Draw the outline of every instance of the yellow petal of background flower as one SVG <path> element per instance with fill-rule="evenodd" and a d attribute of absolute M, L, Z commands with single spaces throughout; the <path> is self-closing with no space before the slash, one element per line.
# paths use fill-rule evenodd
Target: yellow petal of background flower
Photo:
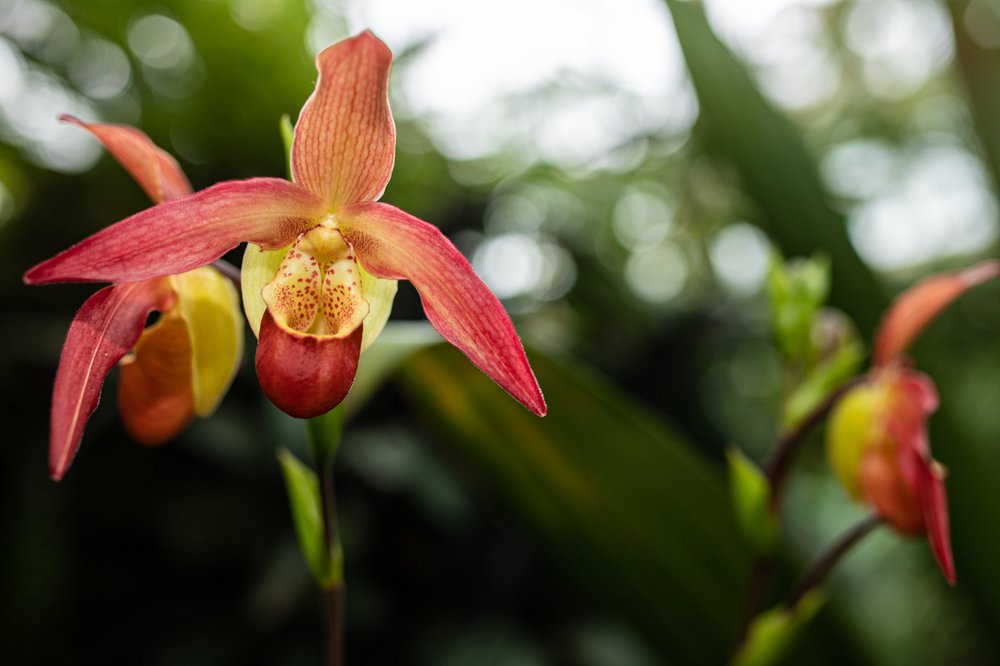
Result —
<path fill-rule="evenodd" d="M 171 277 L 179 297 L 178 312 L 188 324 L 192 351 L 191 358 L 194 411 L 198 416 L 205 416 L 213 412 L 232 381 L 242 361 L 243 347 L 243 335 L 238 293 L 230 281 L 213 268 L 207 266 Z"/>
<path fill-rule="evenodd" d="M 827 455 L 832 468 L 845 490 L 855 499 L 859 500 L 863 499 L 860 476 L 861 461 L 866 449 L 879 434 L 873 429 L 879 428 L 879 413 L 885 402 L 885 391 L 879 387 L 868 385 L 862 385 L 850 391 L 836 406 L 830 418 L 827 430 Z"/>

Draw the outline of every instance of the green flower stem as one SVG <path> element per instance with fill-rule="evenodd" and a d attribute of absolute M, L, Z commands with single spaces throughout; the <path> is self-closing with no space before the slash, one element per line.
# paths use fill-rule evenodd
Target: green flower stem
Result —
<path fill-rule="evenodd" d="M 339 535 L 333 477 L 333 464 L 341 439 L 343 418 L 342 407 L 338 406 L 326 414 L 307 420 L 307 434 L 309 449 L 319 480 L 324 541 L 331 555 L 332 565 L 328 584 L 323 590 L 326 608 L 328 657 L 328 666 L 339 666 L 343 665 L 344 645 L 343 614 L 344 600 L 343 553 Z"/>
<path fill-rule="evenodd" d="M 814 564 L 801 579 L 796 587 L 784 605 L 792 611 L 809 592 L 822 584 L 835 566 L 848 551 L 883 522 L 879 514 L 871 514 L 842 535 Z"/>
<path fill-rule="evenodd" d="M 770 508 L 776 519 L 780 514 L 780 508 L 788 475 L 796 454 L 809 433 L 826 418 L 838 401 L 851 389 L 868 381 L 866 375 L 850 379 L 833 391 L 792 429 L 781 435 L 774 446 L 765 468 L 765 474 L 770 487 Z M 741 647 L 746 639 L 750 626 L 762 607 L 769 588 L 774 566 L 774 555 L 764 555 L 755 559 L 748 584 L 745 603 L 737 638 L 737 647 Z"/>

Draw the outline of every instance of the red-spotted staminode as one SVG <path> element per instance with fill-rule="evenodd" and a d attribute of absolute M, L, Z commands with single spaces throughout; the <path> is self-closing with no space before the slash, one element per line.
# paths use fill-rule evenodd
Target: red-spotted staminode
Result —
<path fill-rule="evenodd" d="M 908 367 L 902 354 L 922 330 L 950 303 L 968 289 L 1000 274 L 1000 263 L 986 262 L 968 270 L 929 277 L 901 295 L 891 307 L 876 335 L 873 365 L 868 382 L 852 389 L 837 406 L 829 422 L 827 448 L 831 463 L 841 483 L 852 496 L 871 505 L 883 519 L 901 533 L 911 535 L 926 534 L 937 562 L 949 583 L 955 583 L 955 571 L 950 542 L 944 468 L 931 457 L 926 424 L 928 418 L 938 407 L 938 397 L 933 381 L 927 376 Z"/>
<path fill-rule="evenodd" d="M 129 283 L 187 271 L 209 263 L 245 240 L 252 244 L 244 261 L 245 308 L 259 338 L 256 362 L 260 384 L 270 399 L 289 415 L 305 418 L 322 414 L 341 402 L 352 384 L 361 350 L 383 326 L 394 291 L 393 280 L 408 279 L 418 290 L 427 317 L 442 336 L 462 351 L 485 373 L 537 415 L 545 414 L 545 403 L 513 325 L 501 305 L 454 246 L 435 227 L 389 205 L 377 202 L 386 187 L 394 162 L 395 130 L 387 99 L 391 51 L 369 31 L 325 49 L 317 58 L 319 79 L 296 124 L 291 155 L 292 182 L 272 177 L 223 182 L 196 194 L 143 211 L 97 233 L 26 273 L 25 280 L 33 284 L 64 281 L 107 281 Z"/>
<path fill-rule="evenodd" d="M 205 266 L 176 275 L 164 275 L 138 281 L 112 280 L 118 283 L 99 290 L 84 303 L 72 322 L 61 355 L 54 386 L 51 415 L 49 465 L 54 480 L 62 479 L 77 452 L 86 422 L 96 408 L 105 379 L 113 367 L 121 361 L 118 398 L 120 415 L 127 431 L 135 439 L 147 445 L 161 444 L 177 435 L 194 417 L 211 415 L 228 388 L 242 360 L 242 332 L 237 291 L 228 279 L 213 267 Z M 134 128 L 104 124 L 89 124 L 65 115 L 62 119 L 90 131 L 136 180 L 155 203 L 179 200 L 192 192 L 186 176 L 172 157 L 154 145 L 146 135 Z M 144 328 L 148 315 L 157 310 L 161 316 L 155 324 Z"/>

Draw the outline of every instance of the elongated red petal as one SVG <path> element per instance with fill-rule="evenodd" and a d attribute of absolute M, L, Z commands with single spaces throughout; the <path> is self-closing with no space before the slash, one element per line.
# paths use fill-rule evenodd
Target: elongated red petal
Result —
<path fill-rule="evenodd" d="M 281 247 L 292 241 L 297 235 L 315 224 L 314 220 L 322 210 L 319 200 L 309 192 L 285 180 L 270 178 L 257 178 L 247 180 L 223 182 L 186 198 L 154 206 L 100 231 L 69 249 L 29 270 L 23 278 L 27 284 L 88 281 L 132 282 L 187 271 L 211 262 L 243 241 L 249 241 L 269 249 Z"/>
<path fill-rule="evenodd" d="M 159 148 L 140 130 L 127 126 L 111 124 L 87 123 L 69 115 L 62 115 L 59 120 L 78 126 L 91 132 L 138 183 L 154 203 L 159 203 L 181 198 L 191 193 L 192 189 L 187 178 L 174 158 Z"/>
<path fill-rule="evenodd" d="M 912 451 L 911 455 L 915 457 L 915 466 L 918 471 L 917 480 L 917 488 L 924 515 L 924 521 L 931 549 L 947 581 L 953 586 L 956 581 L 956 574 L 950 539 L 949 517 L 944 482 L 945 473 L 941 466 Z"/>
<path fill-rule="evenodd" d="M 316 89 L 303 107 L 295 128 L 291 157 L 293 180 L 319 196 L 332 209 L 349 203 L 378 200 L 388 183 L 394 162 L 395 128 L 388 103 L 387 93 L 392 54 L 384 44 L 368 31 L 325 49 L 316 58 L 319 74 Z"/>
<path fill-rule="evenodd" d="M 153 309 L 164 309 L 172 294 L 164 281 L 157 280 L 136 284 L 116 285 L 103 288 L 88 299 L 80 309 L 70 327 L 60 360 L 53 392 L 50 438 L 50 474 L 54 480 L 62 479 L 78 448 L 86 422 L 98 404 L 103 383 L 110 370 L 130 351 L 142 332 L 146 318 Z"/>
<path fill-rule="evenodd" d="M 437 228 L 394 207 L 378 203 L 363 203 L 348 207 L 338 219 L 343 234 L 353 246 L 364 269 L 381 278 L 410 280 L 419 292 L 427 318 L 444 338 L 464 352 L 475 365 L 535 414 L 546 414 L 546 405 L 512 322 L 498 300 L 474 272 L 466 259 Z"/>
<path fill-rule="evenodd" d="M 988 261 L 963 271 L 930 276 L 906 291 L 895 300 L 882 322 L 876 335 L 873 364 L 877 367 L 887 364 L 910 345 L 924 328 L 946 307 L 968 289 L 1000 275 L 1000 262 Z"/>
<path fill-rule="evenodd" d="M 299 333 L 282 327 L 276 323 L 269 311 L 265 311 L 261 324 L 256 357 L 256 367 L 261 387 L 270 400 L 285 413 L 298 418 L 311 418 L 325 413 L 343 401 L 353 383 L 359 359 L 363 327 L 359 326 L 352 334 L 342 338 Z"/>

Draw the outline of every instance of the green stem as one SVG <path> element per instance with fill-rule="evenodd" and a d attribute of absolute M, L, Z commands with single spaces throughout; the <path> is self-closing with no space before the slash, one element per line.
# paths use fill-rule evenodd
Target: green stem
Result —
<path fill-rule="evenodd" d="M 786 608 L 793 610 L 807 593 L 822 584 L 835 566 L 842 558 L 855 545 L 882 523 L 881 517 L 877 514 L 871 514 L 842 535 L 840 539 L 829 548 L 804 575 L 785 603 Z"/>
<path fill-rule="evenodd" d="M 344 645 L 343 616 L 344 580 L 343 575 L 343 555 L 339 535 L 333 477 L 333 465 L 342 435 L 342 408 L 338 406 L 326 414 L 307 420 L 307 433 L 309 448 L 319 479 L 324 542 L 330 554 L 332 570 L 328 586 L 323 590 L 327 621 L 327 662 L 329 666 L 339 666 L 343 665 Z"/>

